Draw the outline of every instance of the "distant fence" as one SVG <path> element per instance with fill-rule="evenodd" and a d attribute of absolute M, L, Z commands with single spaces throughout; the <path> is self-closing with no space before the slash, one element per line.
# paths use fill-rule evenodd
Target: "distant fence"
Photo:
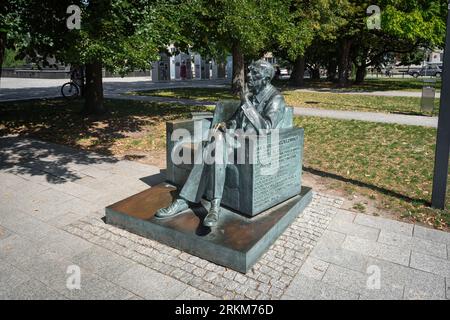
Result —
<path fill-rule="evenodd" d="M 70 78 L 68 71 L 64 70 L 38 70 L 28 69 L 6 68 L 2 68 L 2 77 L 17 78 L 34 78 L 57 79 L 61 79 Z"/>
<path fill-rule="evenodd" d="M 68 70 L 61 69 L 57 70 L 53 69 L 45 69 L 41 70 L 33 69 L 6 68 L 5 68 L 2 68 L 2 77 L 9 78 L 32 78 L 55 79 L 69 79 L 70 77 Z M 150 71 L 133 71 L 124 76 L 127 77 L 139 77 L 143 76 L 150 77 Z M 120 77 L 120 75 L 107 72 L 103 69 L 103 77 Z"/>
<path fill-rule="evenodd" d="M 387 69 L 375 70 L 377 69 L 368 68 L 367 71 L 367 75 L 371 76 L 372 77 L 398 77 L 407 78 L 411 77 L 408 73 L 408 69 L 404 68 L 400 69 L 400 68 Z"/>

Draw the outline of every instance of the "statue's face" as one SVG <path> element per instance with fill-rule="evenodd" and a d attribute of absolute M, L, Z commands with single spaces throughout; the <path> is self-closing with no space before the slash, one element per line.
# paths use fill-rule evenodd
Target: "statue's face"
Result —
<path fill-rule="evenodd" d="M 264 78 L 263 73 L 260 67 L 252 65 L 250 65 L 249 69 L 249 73 L 247 74 L 248 82 L 248 87 L 251 91 L 255 92 L 259 92 L 266 84 L 266 80 Z"/>

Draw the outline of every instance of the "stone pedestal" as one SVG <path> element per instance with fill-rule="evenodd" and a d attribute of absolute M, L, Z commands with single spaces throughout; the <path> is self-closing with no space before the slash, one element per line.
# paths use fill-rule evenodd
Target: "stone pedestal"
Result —
<path fill-rule="evenodd" d="M 106 208 L 106 222 L 134 233 L 157 241 L 178 249 L 240 272 L 246 273 L 278 237 L 296 218 L 310 202 L 312 198 L 312 192 L 310 188 L 302 187 L 301 192 L 289 199 L 261 213 L 255 217 L 249 218 L 223 207 L 219 225 L 212 229 L 203 226 L 202 222 L 207 213 L 209 203 L 192 208 L 183 213 L 169 219 L 160 219 L 153 217 L 159 208 L 168 206 L 177 196 L 177 188 L 165 182 L 114 204 Z"/>

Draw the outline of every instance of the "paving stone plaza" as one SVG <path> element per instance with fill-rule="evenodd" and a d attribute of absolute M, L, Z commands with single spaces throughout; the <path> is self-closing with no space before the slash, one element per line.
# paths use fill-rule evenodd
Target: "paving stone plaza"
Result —
<path fill-rule="evenodd" d="M 414 225 L 353 212 L 341 209 L 344 199 L 315 192 L 311 204 L 267 251 L 253 268 L 245 275 L 104 223 L 104 207 L 152 186 L 164 180 L 164 173 L 156 167 L 80 151 L 58 145 L 19 137 L 9 136 L 0 138 L 0 253 L 0 299 L 450 299 L 450 234 Z M 80 270 L 80 289 L 72 288 L 69 284 L 74 267 Z"/>

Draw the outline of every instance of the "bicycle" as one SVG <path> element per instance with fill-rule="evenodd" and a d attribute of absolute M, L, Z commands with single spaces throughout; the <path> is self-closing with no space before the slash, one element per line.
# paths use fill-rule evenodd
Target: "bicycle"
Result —
<path fill-rule="evenodd" d="M 63 97 L 69 100 L 72 100 L 80 96 L 80 88 L 78 84 L 71 80 L 71 81 L 64 84 L 63 85 L 61 88 L 61 93 Z"/>

